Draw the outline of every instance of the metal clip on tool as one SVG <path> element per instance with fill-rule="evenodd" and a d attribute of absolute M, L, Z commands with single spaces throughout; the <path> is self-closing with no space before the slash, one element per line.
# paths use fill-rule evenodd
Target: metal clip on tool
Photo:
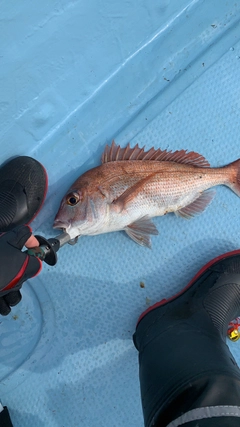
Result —
<path fill-rule="evenodd" d="M 74 244 L 78 241 L 76 237 L 73 241 L 68 233 L 65 232 L 53 238 L 47 239 L 41 236 L 37 235 L 35 236 L 39 242 L 41 246 L 28 249 L 26 252 L 29 255 L 34 256 L 45 262 L 49 265 L 54 266 L 57 262 L 57 256 L 56 252 L 64 245 L 67 243 Z"/>

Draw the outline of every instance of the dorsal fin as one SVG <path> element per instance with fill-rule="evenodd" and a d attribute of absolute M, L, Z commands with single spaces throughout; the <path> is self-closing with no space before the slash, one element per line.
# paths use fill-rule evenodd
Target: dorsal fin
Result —
<path fill-rule="evenodd" d="M 117 161 L 130 160 L 145 160 L 152 161 L 150 160 L 161 161 L 168 161 L 185 164 L 190 164 L 195 166 L 206 167 L 210 166 L 207 160 L 201 155 L 195 152 L 188 152 L 184 150 L 176 151 L 174 152 L 165 150 L 157 149 L 151 148 L 150 150 L 146 151 L 138 146 L 138 144 L 131 148 L 129 143 L 125 148 L 122 148 L 113 141 L 110 147 L 107 145 L 102 156 L 102 163 Z"/>

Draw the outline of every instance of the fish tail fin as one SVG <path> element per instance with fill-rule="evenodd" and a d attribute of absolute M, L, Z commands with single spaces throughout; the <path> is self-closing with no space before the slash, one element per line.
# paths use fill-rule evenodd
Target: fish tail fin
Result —
<path fill-rule="evenodd" d="M 230 172 L 228 182 L 225 184 L 228 186 L 240 197 L 240 159 L 238 159 L 226 167 L 228 167 Z"/>

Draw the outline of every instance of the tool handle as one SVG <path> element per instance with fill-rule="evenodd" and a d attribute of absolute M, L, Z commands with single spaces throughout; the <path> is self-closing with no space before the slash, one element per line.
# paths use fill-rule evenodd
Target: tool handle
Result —
<path fill-rule="evenodd" d="M 49 265 L 54 266 L 57 262 L 57 255 L 56 253 L 60 248 L 71 240 L 70 235 L 67 233 L 61 233 L 61 234 L 57 236 L 54 238 L 47 239 L 41 236 L 37 235 L 35 236 L 39 242 L 40 246 L 28 249 L 28 250 L 24 252 L 31 256 L 34 256 L 45 262 Z"/>
<path fill-rule="evenodd" d="M 40 246 L 38 247 L 31 248 L 25 251 L 25 253 L 26 253 L 31 256 L 34 256 L 38 258 L 43 261 L 45 260 L 46 253 L 45 248 L 45 247 Z"/>

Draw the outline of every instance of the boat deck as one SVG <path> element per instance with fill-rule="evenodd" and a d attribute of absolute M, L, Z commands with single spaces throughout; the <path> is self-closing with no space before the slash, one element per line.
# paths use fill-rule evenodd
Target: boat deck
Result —
<path fill-rule="evenodd" d="M 114 140 L 123 147 L 127 144 L 174 150 L 183 149 L 200 153 L 215 167 L 228 164 L 240 157 L 239 139 L 240 129 L 240 3 L 232 0 L 173 0 L 149 1 L 137 0 L 43 1 L 37 4 L 28 0 L 20 3 L 4 0 L 1 4 L 1 45 L 0 64 L 1 94 L 0 111 L 1 125 L 0 134 L 2 163 L 15 155 L 29 155 L 39 160 L 46 168 L 49 179 L 49 190 L 42 210 L 32 224 L 33 232 L 50 238 L 58 234 L 51 226 L 62 197 L 76 178 L 90 168 L 99 165 L 104 146 Z M 206 262 L 223 253 L 240 247 L 239 217 L 240 199 L 227 187 L 217 187 L 215 199 L 203 214 L 188 221 L 171 214 L 153 219 L 160 235 L 152 237 L 152 250 L 138 246 L 121 231 L 92 237 L 81 237 L 75 246 L 67 245 L 59 251 L 57 264 L 54 268 L 44 264 L 40 275 L 23 285 L 23 300 L 8 317 L 0 319 L 1 334 L 0 369 L 0 399 L 9 409 L 14 427 L 143 427 L 138 374 L 138 355 L 131 339 L 139 315 L 152 304 L 181 290 Z M 239 343 L 228 342 L 239 364 Z"/>

